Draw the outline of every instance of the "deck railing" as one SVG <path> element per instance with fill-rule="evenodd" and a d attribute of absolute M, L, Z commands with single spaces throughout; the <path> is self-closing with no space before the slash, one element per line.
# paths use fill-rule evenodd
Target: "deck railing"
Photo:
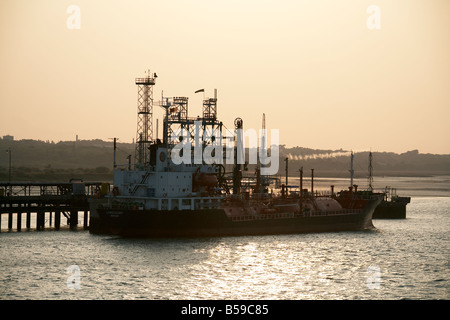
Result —
<path fill-rule="evenodd" d="M 234 216 L 230 217 L 232 221 L 244 221 L 259 220 L 282 219 L 298 217 L 310 217 L 331 216 L 340 215 L 357 214 L 362 211 L 358 209 L 345 209 L 347 210 L 326 211 L 310 212 L 306 212 L 303 214 L 295 214 L 294 212 L 284 213 L 276 213 L 262 214 L 250 215 Z"/>

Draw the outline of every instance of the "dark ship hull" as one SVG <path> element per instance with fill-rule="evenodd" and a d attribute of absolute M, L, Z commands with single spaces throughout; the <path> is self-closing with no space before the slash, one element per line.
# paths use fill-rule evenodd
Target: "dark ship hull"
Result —
<path fill-rule="evenodd" d="M 90 232 L 96 234 L 109 234 L 127 237 L 142 237 L 146 238 L 161 237 L 207 237 L 282 234 L 287 234 L 321 232 L 355 231 L 373 228 L 372 215 L 381 199 L 374 199 L 367 202 L 366 206 L 362 209 L 345 210 L 334 212 L 317 212 L 307 215 L 288 213 L 261 214 L 256 216 L 249 216 L 229 217 L 223 209 L 183 210 L 179 211 L 149 210 L 118 210 L 103 208 L 98 208 L 95 217 L 91 217 Z"/>
<path fill-rule="evenodd" d="M 373 213 L 372 219 L 406 219 L 406 207 L 409 202 L 410 204 L 411 197 L 402 197 L 395 195 L 390 197 L 387 192 L 380 193 L 376 193 L 372 191 L 361 191 L 353 190 L 353 188 L 349 188 L 349 191 L 342 191 L 337 194 L 334 198 L 345 206 L 351 204 L 354 199 L 369 199 L 375 196 L 379 197 L 382 199 L 379 204 L 375 209 Z"/>
<path fill-rule="evenodd" d="M 373 214 L 373 219 L 406 219 L 406 207 L 409 202 L 410 204 L 410 197 L 397 197 L 396 199 L 389 201 L 384 200 L 378 205 Z"/>

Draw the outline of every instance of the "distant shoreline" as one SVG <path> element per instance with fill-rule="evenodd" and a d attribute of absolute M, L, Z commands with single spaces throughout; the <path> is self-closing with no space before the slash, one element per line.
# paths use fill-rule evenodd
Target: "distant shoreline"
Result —
<path fill-rule="evenodd" d="M 105 181 L 112 181 L 114 152 L 113 141 L 91 140 L 85 140 L 53 143 L 33 140 L 10 140 L 0 139 L 0 159 L 0 181 L 9 181 L 9 166 L 11 166 L 11 180 L 24 181 L 68 181 L 72 178 L 87 180 Z M 299 169 L 303 167 L 303 174 L 305 178 L 311 176 L 311 169 L 314 168 L 314 177 L 350 178 L 349 172 L 351 159 L 346 150 L 322 150 L 299 147 L 289 148 L 280 144 L 278 163 L 278 177 L 285 176 L 286 165 L 288 165 L 288 176 L 299 177 Z M 450 154 L 444 155 L 422 154 L 417 149 L 400 154 L 389 152 L 373 152 L 372 164 L 374 177 L 428 177 L 450 175 Z M 364 178 L 368 176 L 369 152 L 355 152 L 353 161 L 354 173 L 354 178 Z M 117 143 L 116 160 L 118 166 L 128 166 L 128 156 L 135 154 L 135 145 L 130 143 Z M 248 163 L 248 171 L 242 172 L 246 175 L 255 174 L 256 164 Z M 231 165 L 226 164 L 227 172 L 233 170 Z M 11 153 L 3 152 L 10 149 Z"/>
<path fill-rule="evenodd" d="M 68 182 L 72 179 L 77 179 L 85 181 L 95 181 L 113 183 L 113 176 L 112 172 L 104 173 L 95 173 L 89 172 L 90 169 L 86 168 L 84 173 L 82 168 L 78 168 L 79 172 L 64 172 L 66 169 L 55 169 L 51 172 L 44 172 L 40 171 L 36 172 L 31 171 L 23 174 L 12 173 L 11 182 Z M 441 176 L 450 176 L 450 172 L 437 171 L 431 172 L 392 171 L 383 171 L 381 172 L 376 172 L 373 179 L 380 178 L 389 177 L 393 178 L 398 177 L 423 178 L 431 178 Z M 323 171 L 318 170 L 314 172 L 314 178 L 346 179 L 346 178 L 350 179 L 349 172 Z M 8 175 L 3 172 L 0 176 L 0 183 L 8 183 Z M 367 178 L 367 174 L 358 172 L 354 176 L 355 179 L 363 179 Z M 311 177 L 311 173 L 309 170 L 305 170 L 303 176 L 305 180 L 309 180 Z M 285 178 L 285 174 L 275 175 L 283 182 Z M 290 178 L 299 178 L 299 175 L 294 175 L 290 172 L 288 176 Z M 248 170 L 246 174 L 252 174 L 255 172 Z"/>
<path fill-rule="evenodd" d="M 376 171 L 373 176 L 374 178 L 379 177 L 425 177 L 446 176 L 450 176 L 450 172 L 444 171 L 383 171 Z M 326 177 L 333 178 L 350 178 L 349 172 L 344 172 L 344 173 L 332 171 L 328 171 L 322 170 L 323 171 L 315 170 L 314 175 L 315 177 L 328 178 Z M 365 172 L 355 172 L 354 178 L 367 178 L 368 174 Z M 304 171 L 304 176 L 309 177 L 311 176 L 310 172 Z"/>

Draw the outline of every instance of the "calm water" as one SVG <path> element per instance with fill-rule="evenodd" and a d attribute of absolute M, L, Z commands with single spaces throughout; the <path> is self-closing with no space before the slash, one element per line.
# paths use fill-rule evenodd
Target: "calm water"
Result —
<path fill-rule="evenodd" d="M 293 235 L 190 239 L 141 240 L 92 235 L 85 231 L 4 232 L 0 234 L 0 300 L 17 299 L 273 299 L 277 300 L 320 299 L 450 299 L 449 266 L 450 204 L 449 181 L 445 178 L 434 180 L 422 178 L 422 190 L 412 178 L 399 178 L 391 184 L 399 189 L 400 194 L 413 196 L 412 202 L 407 206 L 407 220 L 374 220 L 375 231 Z"/>

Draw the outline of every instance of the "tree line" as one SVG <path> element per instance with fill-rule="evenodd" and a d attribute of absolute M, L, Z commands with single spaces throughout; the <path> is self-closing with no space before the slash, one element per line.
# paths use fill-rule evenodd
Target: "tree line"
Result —
<path fill-rule="evenodd" d="M 9 150 L 11 150 L 11 181 L 66 181 L 74 178 L 89 181 L 111 181 L 113 165 L 113 141 L 91 140 L 53 142 L 34 140 L 21 140 L 15 141 L 0 139 L 0 181 L 9 181 Z M 350 150 L 322 150 L 299 147 L 290 148 L 280 144 L 279 153 L 279 167 L 278 174 L 284 175 L 286 167 L 286 158 L 288 163 L 288 171 L 290 176 L 297 176 L 301 167 L 307 172 L 314 168 L 316 176 L 343 177 L 348 177 L 350 166 Z M 450 175 L 450 155 L 421 154 L 417 149 L 400 154 L 389 152 L 372 152 L 372 165 L 374 175 L 409 176 L 442 175 Z M 364 177 L 368 175 L 369 159 L 369 152 L 359 152 L 354 154 L 354 167 L 355 177 Z M 125 165 L 129 162 L 126 158 L 130 155 L 134 156 L 135 145 L 131 143 L 117 143 L 116 158 L 117 165 Z M 249 165 L 245 168 L 250 172 L 255 170 L 255 165 Z"/>

